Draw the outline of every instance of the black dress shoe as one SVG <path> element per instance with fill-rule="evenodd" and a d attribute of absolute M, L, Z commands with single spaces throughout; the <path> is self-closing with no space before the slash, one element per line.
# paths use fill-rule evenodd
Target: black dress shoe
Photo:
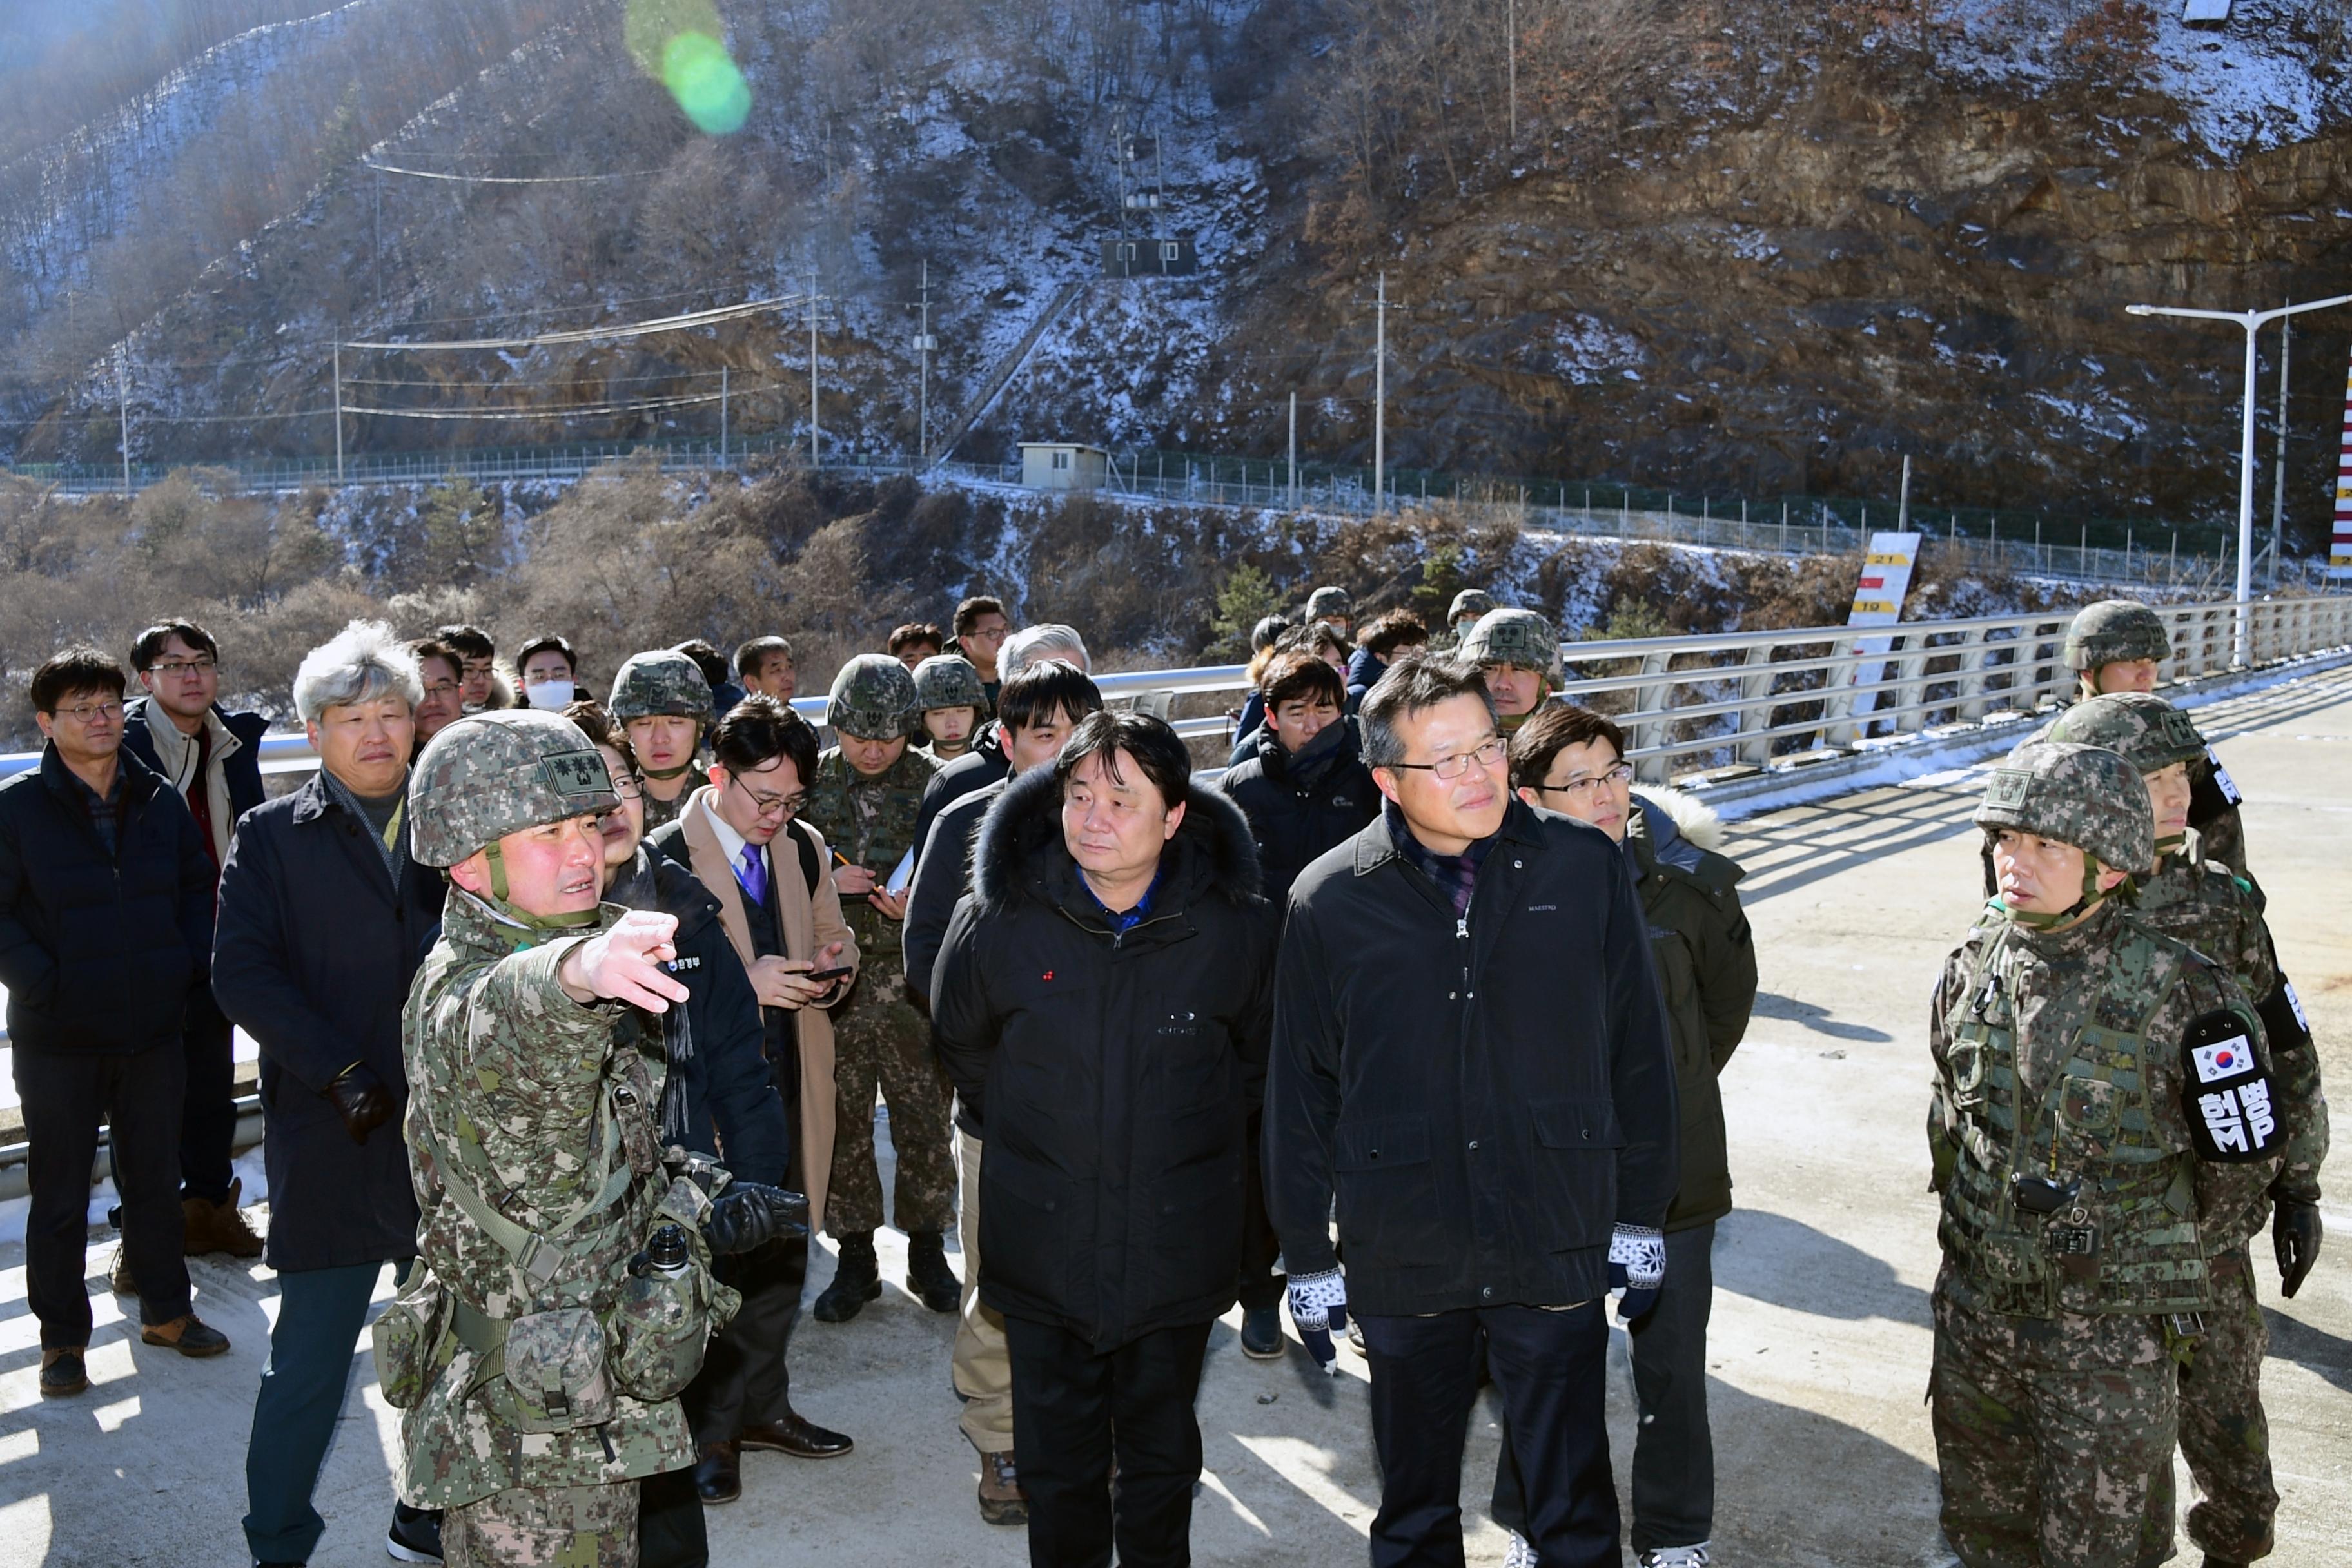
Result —
<path fill-rule="evenodd" d="M 697 1493 L 705 1504 L 721 1504 L 737 1500 L 741 1495 L 739 1461 L 735 1444 L 723 1442 L 705 1445 L 692 1472 Z"/>
<path fill-rule="evenodd" d="M 845 1435 L 822 1427 L 789 1410 L 782 1419 L 745 1428 L 737 1433 L 736 1445 L 739 1448 L 779 1452 L 803 1458 L 820 1459 L 843 1456 L 854 1450 L 854 1441 Z"/>

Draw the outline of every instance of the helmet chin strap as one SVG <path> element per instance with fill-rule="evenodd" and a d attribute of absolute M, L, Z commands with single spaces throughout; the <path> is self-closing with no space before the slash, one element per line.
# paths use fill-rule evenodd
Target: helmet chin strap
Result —
<path fill-rule="evenodd" d="M 482 900 L 504 919 L 523 930 L 515 942 L 519 950 L 543 935 L 591 926 L 598 922 L 601 913 L 595 906 L 584 910 L 548 915 L 534 915 L 511 903 L 500 845 L 494 841 L 483 848 L 490 877 L 490 893 Z"/>
<path fill-rule="evenodd" d="M 688 762 L 673 768 L 664 769 L 642 768 L 641 772 L 645 777 L 661 782 L 667 782 L 682 776 L 688 773 L 694 763 L 690 755 Z"/>
<path fill-rule="evenodd" d="M 2054 913 L 2043 913 L 2019 910 L 2000 900 L 2013 921 L 2031 929 L 2047 930 L 2068 924 L 2084 916 L 2106 897 L 2106 890 L 2101 889 L 2098 882 L 2103 868 L 2096 855 L 2085 849 L 2084 853 L 2084 871 L 2080 896 L 2067 910 Z"/>

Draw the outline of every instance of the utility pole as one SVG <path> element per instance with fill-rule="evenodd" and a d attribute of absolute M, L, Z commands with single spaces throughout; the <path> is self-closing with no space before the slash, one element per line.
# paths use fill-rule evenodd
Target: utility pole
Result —
<path fill-rule="evenodd" d="M 1287 481 L 1286 488 L 1289 507 L 1295 510 L 1297 505 L 1297 393 L 1294 390 L 1289 394 L 1288 405 Z"/>
<path fill-rule="evenodd" d="M 818 374 L 818 304 L 816 274 L 812 270 L 807 301 L 809 341 L 810 447 L 812 470 L 821 468 Z"/>
<path fill-rule="evenodd" d="M 336 473 L 339 485 L 344 481 L 343 405 L 341 389 L 340 361 L 340 340 L 333 344 L 332 358 L 332 370 L 334 395 L 334 426 L 336 458 Z"/>
<path fill-rule="evenodd" d="M 1517 140 L 1517 124 L 1516 75 L 1516 0 L 1507 0 L 1507 66 L 1508 94 L 1508 125 L 1510 144 L 1516 149 Z"/>
<path fill-rule="evenodd" d="M 2275 587 L 2277 571 L 2284 553 L 2283 521 L 2287 451 L 2288 416 L 2288 379 L 2292 321 L 2290 318 L 2282 321 L 2282 336 L 2273 514 L 2273 542 L 2272 545 L 2273 584 Z"/>
<path fill-rule="evenodd" d="M 928 378 L 929 355 L 936 350 L 936 342 L 929 329 L 928 280 L 928 261 L 926 258 L 921 264 L 919 301 L 920 326 L 915 343 L 920 365 L 919 401 L 919 466 L 928 466 Z"/>
<path fill-rule="evenodd" d="M 1385 381 L 1385 318 L 1387 304 L 1385 294 L 1385 270 L 1378 278 L 1376 343 L 1375 430 L 1372 510 L 1377 514 L 1383 510 Z"/>
<path fill-rule="evenodd" d="M 1910 456 L 1906 453 L 1903 459 L 1898 511 L 1897 531 L 1907 531 L 1908 498 L 1910 489 L 1912 464 Z"/>
<path fill-rule="evenodd" d="M 131 490 L 128 416 L 126 360 L 128 348 L 117 348 L 116 360 L 121 439 L 121 485 L 124 495 L 129 496 Z"/>
<path fill-rule="evenodd" d="M 721 364 L 721 426 L 719 441 L 719 458 L 721 467 L 725 467 L 729 447 L 730 425 L 730 367 Z"/>
<path fill-rule="evenodd" d="M 380 168 L 374 172 L 373 187 L 373 263 L 374 267 L 376 307 L 380 316 L 383 306 L 383 288 L 381 203 L 383 184 L 383 174 Z"/>

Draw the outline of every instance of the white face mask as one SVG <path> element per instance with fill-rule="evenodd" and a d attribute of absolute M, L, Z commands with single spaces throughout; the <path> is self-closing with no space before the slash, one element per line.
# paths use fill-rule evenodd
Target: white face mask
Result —
<path fill-rule="evenodd" d="M 557 679 L 527 685 L 525 694 L 528 706 L 533 710 L 560 712 L 573 700 L 575 683 L 568 679 Z"/>

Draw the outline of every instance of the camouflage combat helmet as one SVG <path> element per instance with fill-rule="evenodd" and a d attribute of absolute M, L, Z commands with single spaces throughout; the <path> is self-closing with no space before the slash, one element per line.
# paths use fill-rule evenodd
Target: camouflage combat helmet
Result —
<path fill-rule="evenodd" d="M 1445 619 L 1449 626 L 1467 615 L 1482 618 L 1496 608 L 1492 595 L 1485 590 L 1466 587 L 1454 595 Z"/>
<path fill-rule="evenodd" d="M 516 832 L 587 814 L 609 812 L 619 805 L 604 759 L 575 724 L 554 713 L 521 709 L 489 711 L 456 720 L 435 735 L 415 764 L 405 800 L 412 857 L 422 865 L 446 868 Z"/>
<path fill-rule="evenodd" d="M 966 705 L 984 711 L 988 706 L 986 692 L 975 666 L 960 656 L 945 654 L 926 658 L 914 669 L 913 678 L 918 707 L 922 711 Z"/>
<path fill-rule="evenodd" d="M 915 679 L 900 660 L 886 654 L 866 654 L 852 658 L 838 671 L 832 685 L 824 721 L 838 732 L 870 740 L 899 739 L 921 731 L 920 708 Z"/>
<path fill-rule="evenodd" d="M 1314 589 L 1306 606 L 1306 617 L 1309 622 L 1330 617 L 1350 617 L 1352 613 L 1352 601 L 1346 590 L 1338 586 L 1327 585 Z"/>
<path fill-rule="evenodd" d="M 1559 640 L 1550 622 L 1534 611 L 1517 608 L 1499 608 L 1487 611 L 1464 637 L 1455 654 L 1463 661 L 1478 665 L 1507 664 L 1539 670 L 1555 683 L 1563 679 Z"/>
<path fill-rule="evenodd" d="M 2158 695 L 2134 692 L 2101 695 L 2080 701 L 2063 712 L 2041 737 L 2044 740 L 2102 747 L 2121 755 L 2144 775 L 2204 756 L 2207 744 L 2189 715 Z"/>
<path fill-rule="evenodd" d="M 2092 671 L 2110 663 L 2145 658 L 2160 661 L 2171 656 L 2171 637 L 2165 621 L 2154 610 L 2136 601 L 2117 599 L 2096 602 L 2079 611 L 2068 628 L 2062 655 L 2066 667 L 2077 672 Z"/>
<path fill-rule="evenodd" d="M 2060 741 L 2034 740 L 2021 744 L 1990 774 L 1984 799 L 1972 818 L 1979 828 L 2017 830 L 2078 847 L 2086 855 L 2086 898 L 2098 868 L 2146 876 L 2154 867 L 2153 810 L 2138 769 L 2118 753 L 2102 747 Z"/>
<path fill-rule="evenodd" d="M 651 650 L 632 655 L 617 670 L 607 709 L 614 720 L 624 724 L 634 719 L 667 715 L 709 720 L 713 707 L 711 689 L 702 671 L 690 657 L 674 650 Z"/>

